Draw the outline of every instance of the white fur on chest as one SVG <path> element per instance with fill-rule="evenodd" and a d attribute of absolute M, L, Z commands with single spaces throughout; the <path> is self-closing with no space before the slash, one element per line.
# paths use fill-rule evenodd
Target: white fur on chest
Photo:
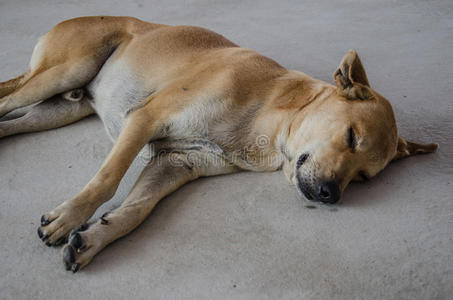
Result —
<path fill-rule="evenodd" d="M 173 138 L 182 138 L 194 136 L 205 137 L 209 137 L 212 132 L 212 129 L 224 121 L 223 118 L 227 109 L 227 105 L 225 101 L 223 101 L 219 95 L 211 95 L 207 94 L 189 104 L 180 112 L 173 115 L 169 121 L 169 135 Z"/>

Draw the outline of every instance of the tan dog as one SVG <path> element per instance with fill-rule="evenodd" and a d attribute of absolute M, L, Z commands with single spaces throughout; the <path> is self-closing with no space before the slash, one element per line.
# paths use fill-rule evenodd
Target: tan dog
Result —
<path fill-rule="evenodd" d="M 69 239 L 63 250 L 63 259 L 67 269 L 75 272 L 88 263 L 106 245 L 130 232 L 144 220 L 159 200 L 184 184 L 199 177 L 229 173 L 241 170 L 272 171 L 282 168 L 289 179 L 307 199 L 334 204 L 350 181 L 374 176 L 393 160 L 414 154 L 434 151 L 438 145 L 410 143 L 398 136 L 393 112 L 390 103 L 370 87 L 365 71 L 356 52 L 349 51 L 334 74 L 335 86 L 312 78 L 300 72 L 287 70 L 274 61 L 248 49 L 241 48 L 218 34 L 202 28 L 153 24 L 127 17 L 86 17 L 66 21 L 56 26 L 39 41 L 34 50 L 28 71 L 22 76 L 0 84 L 0 117 L 20 107 L 36 104 L 24 116 L 11 120 L 0 122 L 0 137 L 60 127 L 97 112 L 110 136 L 116 143 L 98 172 L 80 193 L 44 215 L 37 233 L 47 245 L 57 245 Z M 113 196 L 124 174 L 140 150 L 149 144 L 152 157 L 127 198 L 121 206 L 90 225 L 84 225 L 99 206 Z"/>

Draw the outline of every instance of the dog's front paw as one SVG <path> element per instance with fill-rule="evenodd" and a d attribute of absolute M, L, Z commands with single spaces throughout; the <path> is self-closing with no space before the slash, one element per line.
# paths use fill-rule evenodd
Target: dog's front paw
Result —
<path fill-rule="evenodd" d="M 92 259 L 104 246 L 102 240 L 102 236 L 99 236 L 100 232 L 96 229 L 97 223 L 91 225 L 83 225 L 75 229 L 70 233 L 67 244 L 62 249 L 63 260 L 66 270 L 71 271 L 74 273 L 88 264 Z"/>
<path fill-rule="evenodd" d="M 70 202 L 66 202 L 41 217 L 41 225 L 38 229 L 38 237 L 48 246 L 55 246 L 60 245 L 66 241 L 66 238 L 71 230 L 85 223 L 95 211 L 86 205 L 75 205 Z"/>

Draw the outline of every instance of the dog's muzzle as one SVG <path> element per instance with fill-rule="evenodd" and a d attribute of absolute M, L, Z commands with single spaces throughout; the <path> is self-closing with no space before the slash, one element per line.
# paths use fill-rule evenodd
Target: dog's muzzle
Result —
<path fill-rule="evenodd" d="M 337 202 L 340 198 L 340 192 L 339 185 L 334 181 L 322 181 L 303 178 L 300 175 L 299 170 L 309 157 L 309 153 L 302 153 L 299 157 L 296 163 L 296 176 L 298 189 L 301 191 L 308 200 L 316 201 L 328 204 L 333 204 Z"/>

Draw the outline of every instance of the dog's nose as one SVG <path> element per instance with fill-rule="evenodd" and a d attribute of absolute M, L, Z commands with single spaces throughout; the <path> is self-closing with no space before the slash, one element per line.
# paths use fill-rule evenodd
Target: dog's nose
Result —
<path fill-rule="evenodd" d="M 339 187 L 334 181 L 327 181 L 329 182 L 325 182 L 321 183 L 318 189 L 318 193 L 317 197 L 320 202 L 331 204 L 335 203 L 339 200 L 340 196 L 340 192 Z"/>

